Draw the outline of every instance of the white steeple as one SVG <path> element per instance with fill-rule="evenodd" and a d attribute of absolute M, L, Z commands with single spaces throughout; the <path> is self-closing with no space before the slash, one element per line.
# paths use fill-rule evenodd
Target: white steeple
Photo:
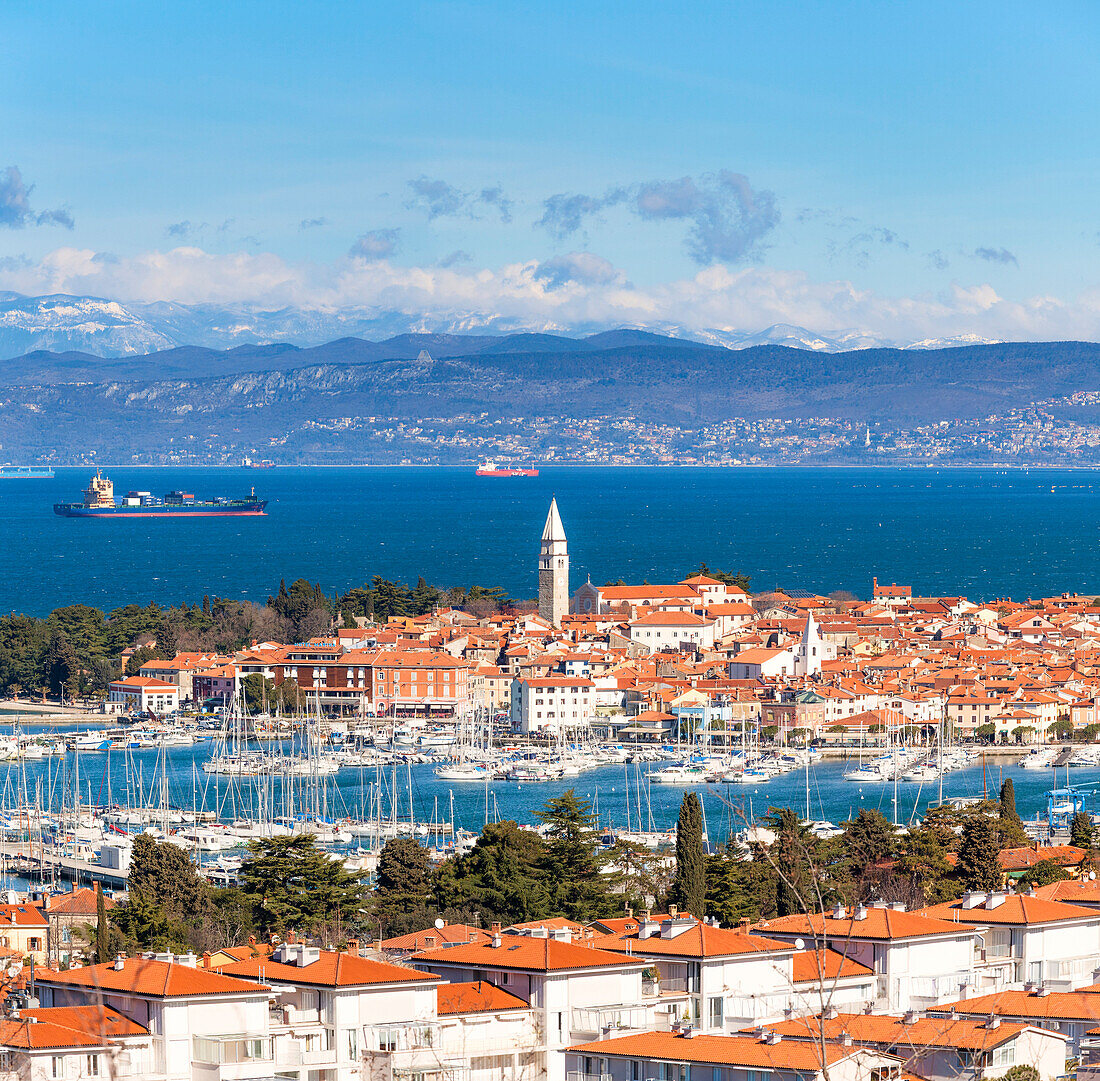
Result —
<path fill-rule="evenodd" d="M 823 645 L 819 630 L 811 612 L 808 612 L 804 628 L 795 658 L 795 675 L 812 676 L 817 674 L 821 671 L 823 656 Z"/>
<path fill-rule="evenodd" d="M 555 626 L 560 626 L 562 619 L 569 611 L 569 560 L 566 536 L 557 507 L 556 498 L 552 498 L 541 540 L 539 564 L 539 615 Z"/>

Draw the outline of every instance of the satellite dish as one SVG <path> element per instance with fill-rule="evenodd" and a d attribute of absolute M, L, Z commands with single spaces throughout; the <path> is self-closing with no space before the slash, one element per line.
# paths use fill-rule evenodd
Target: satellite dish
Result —
<path fill-rule="evenodd" d="M 6 973 L 9 978 L 15 978 L 22 970 L 22 966 L 12 964 L 7 967 Z"/>
<path fill-rule="evenodd" d="M 1097 876 L 1095 871 L 1090 871 L 1088 876 L 1090 881 L 1094 881 L 1095 880 Z"/>
<path fill-rule="evenodd" d="M 805 941 L 801 938 L 796 938 L 795 943 L 796 949 L 801 950 L 805 949 Z"/>
<path fill-rule="evenodd" d="M 445 925 L 445 921 L 441 918 L 437 918 L 434 922 L 435 928 L 439 930 L 443 929 Z"/>

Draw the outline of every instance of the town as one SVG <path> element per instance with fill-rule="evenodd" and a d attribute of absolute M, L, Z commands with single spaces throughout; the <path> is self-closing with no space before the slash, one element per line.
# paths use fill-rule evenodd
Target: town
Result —
<path fill-rule="evenodd" d="M 89 711 L 73 736 L 17 732 L 0 748 L 10 765 L 1 857 L 31 880 L 0 907 L 5 1017 L 0 1028 L 2 1076 L 445 1081 L 633 1081 L 718 1075 L 725 1081 L 795 1078 L 1049 1079 L 1100 1072 L 1100 841 L 1082 789 L 1057 790 L 1045 817 L 1023 822 L 1008 778 L 986 798 L 941 798 L 907 824 L 867 808 L 837 827 L 781 805 L 723 835 L 704 823 L 698 792 L 805 771 L 807 812 L 811 774 L 836 757 L 839 783 L 935 786 L 982 754 L 1009 755 L 1009 771 L 1100 765 L 1100 603 L 1076 593 L 1014 601 L 914 596 L 909 586 L 873 581 L 868 600 L 789 589 L 752 593 L 744 576 L 702 566 L 675 583 L 571 583 L 567 532 L 555 500 L 531 552 L 537 601 L 518 605 L 487 589 L 447 600 L 422 580 L 415 590 L 379 581 L 330 605 L 322 592 L 296 581 L 233 633 L 264 627 L 295 635 L 212 650 L 199 627 L 226 643 L 231 609 L 208 600 L 188 613 L 193 629 L 132 605 L 104 622 L 118 656 L 86 656 L 94 610 L 61 610 L 42 623 L 5 616 L 0 651 L 7 691 L 62 721 L 81 700 Z M 419 828 L 377 800 L 356 819 L 331 815 L 329 780 L 344 770 L 412 768 L 413 760 L 446 781 L 563 780 L 611 764 L 685 791 L 677 823 L 601 822 L 574 790 L 550 797 L 529 823 L 492 821 L 477 835 L 440 820 Z M 45 806 L 25 776 L 57 753 L 83 771 L 106 756 L 108 787 L 98 801 L 77 783 L 58 806 Z M 206 739 L 204 769 L 225 786 L 191 813 L 167 775 L 168 749 Z M 110 750 L 156 754 L 153 786 L 127 773 L 125 807 L 110 784 Z M 55 691 L 56 706 L 38 702 L 38 686 Z"/>
<path fill-rule="evenodd" d="M 243 457 L 285 464 L 377 464 L 462 465 L 488 458 L 551 464 L 744 466 L 749 465 L 822 465 L 1059 466 L 1091 465 L 1100 460 L 1100 426 L 1091 419 L 1100 394 L 1081 391 L 1068 398 L 1037 402 L 1032 407 L 979 417 L 954 418 L 915 424 L 825 416 L 740 417 L 718 420 L 656 420 L 631 415 L 502 417 L 486 413 L 433 417 L 333 416 L 308 418 L 274 434 L 260 432 L 228 439 L 223 427 L 215 423 L 160 440 L 150 437 L 147 447 L 85 439 L 78 452 L 10 441 L 9 448 L 43 463 L 57 465 L 94 465 L 97 460 L 176 465 L 237 464 Z"/>

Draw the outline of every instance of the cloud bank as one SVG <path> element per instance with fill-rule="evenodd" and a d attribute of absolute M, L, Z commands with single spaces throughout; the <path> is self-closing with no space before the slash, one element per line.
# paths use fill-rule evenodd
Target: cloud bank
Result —
<path fill-rule="evenodd" d="M 332 263 L 291 263 L 269 252 L 213 254 L 192 245 L 124 257 L 72 247 L 58 248 L 40 261 L 13 259 L 0 263 L 0 288 L 30 295 L 61 293 L 106 297 L 120 301 L 242 304 L 273 311 L 286 306 L 320 310 L 404 314 L 426 328 L 556 329 L 566 331 L 632 325 L 685 332 L 755 332 L 776 323 L 790 323 L 830 337 L 858 331 L 889 341 L 908 342 L 970 334 L 1000 340 L 1100 339 L 1100 288 L 1088 289 L 1069 302 L 1045 295 L 1010 301 L 986 283 L 956 284 L 936 293 L 899 297 L 859 288 L 843 279 L 818 281 L 801 272 L 755 266 L 735 269 L 713 264 L 688 277 L 639 288 L 609 261 L 588 251 L 512 263 L 493 269 L 464 265 L 457 258 L 448 265 L 398 266 L 391 261 L 399 239 L 396 230 L 375 230 L 361 235 L 347 256 Z"/>

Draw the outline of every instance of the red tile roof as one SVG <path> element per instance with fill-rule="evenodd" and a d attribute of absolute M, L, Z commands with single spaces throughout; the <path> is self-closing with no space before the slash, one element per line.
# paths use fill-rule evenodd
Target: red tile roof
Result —
<path fill-rule="evenodd" d="M 414 961 L 425 964 L 467 965 L 482 968 L 516 969 L 543 972 L 630 965 L 631 961 L 615 953 L 583 945 L 546 938 L 504 935 L 499 947 L 476 944 L 455 946 L 447 949 L 422 952 L 413 956 Z"/>
<path fill-rule="evenodd" d="M 107 991 L 127 992 L 147 997 L 166 998 L 218 995 L 252 995 L 267 989 L 213 971 L 172 962 L 137 957 L 124 959 L 121 968 L 116 970 L 114 962 L 57 972 L 39 969 L 36 973 L 36 981 L 50 985 L 98 988 Z"/>
<path fill-rule="evenodd" d="M 781 917 L 756 924 L 753 930 L 768 935 L 787 934 L 824 936 L 827 940 L 848 939 L 894 940 L 934 935 L 963 934 L 975 930 L 970 925 L 934 917 L 930 914 L 898 911 L 893 909 L 868 907 L 862 919 L 849 908 L 843 918 L 835 918 L 832 913 Z"/>
<path fill-rule="evenodd" d="M 286 983 L 328 987 L 402 983 L 431 982 L 439 977 L 405 967 L 341 952 L 323 951 L 318 959 L 307 965 L 285 964 L 266 958 L 256 958 L 219 967 L 220 972 L 245 979 L 276 980 Z"/>
<path fill-rule="evenodd" d="M 994 924 L 1031 925 L 1083 919 L 1094 921 L 1100 918 L 1096 910 L 1023 894 L 997 894 L 1004 899 L 991 909 L 982 904 L 972 908 L 965 908 L 963 898 L 922 909 L 921 914 L 940 920 L 958 919 L 973 924 Z"/>
<path fill-rule="evenodd" d="M 824 948 L 816 950 L 807 950 L 796 952 L 793 957 L 793 971 L 792 978 L 795 983 L 817 982 L 822 979 L 830 979 L 873 976 L 872 969 L 832 949 Z"/>
<path fill-rule="evenodd" d="M 995 1028 L 987 1028 L 987 1020 L 941 1016 L 921 1017 L 908 1022 L 903 1017 L 858 1013 L 840 1013 L 833 1017 L 804 1017 L 768 1024 L 768 1029 L 796 1039 L 837 1040 L 846 1032 L 856 1043 L 881 1045 L 903 1055 L 906 1049 L 920 1050 L 931 1047 L 983 1050 L 999 1046 L 1031 1027 L 1025 1023 L 1002 1022 Z"/>
<path fill-rule="evenodd" d="M 445 924 L 443 928 L 429 928 L 383 940 L 381 944 L 383 949 L 392 950 L 420 950 L 444 944 L 475 942 L 488 942 L 491 936 L 485 930 L 465 924 Z"/>
<path fill-rule="evenodd" d="M 737 930 L 721 928 L 697 922 L 672 938 L 664 938 L 658 934 L 639 939 L 636 920 L 635 927 L 616 934 L 597 936 L 591 940 L 597 948 L 646 955 L 697 957 L 715 957 L 779 951 L 789 952 L 795 950 L 792 944 Z"/>
<path fill-rule="evenodd" d="M 443 983 L 437 986 L 437 1012 L 440 1016 L 460 1014 L 477 1013 L 529 1008 L 526 1001 L 490 983 L 483 981 L 464 983 Z"/>
<path fill-rule="evenodd" d="M 700 1034 L 690 1038 L 669 1032 L 653 1031 L 578 1045 L 568 1048 L 571 1052 L 594 1055 L 654 1059 L 677 1062 L 770 1068 L 780 1070 L 819 1070 L 822 1066 L 822 1048 L 819 1042 L 789 1041 L 771 1044 L 749 1036 L 721 1036 Z M 831 1065 L 858 1053 L 860 1049 L 835 1043 L 826 1043 L 824 1048 L 826 1062 Z"/>
<path fill-rule="evenodd" d="M 1053 992 L 1041 994 L 1019 990 L 1002 990 L 991 994 L 971 998 L 935 1007 L 937 1013 L 953 1012 L 964 1015 L 1015 1017 L 1038 1020 L 1047 1019 L 1099 1021 L 1100 1017 L 1100 994 L 1089 991 Z"/>

